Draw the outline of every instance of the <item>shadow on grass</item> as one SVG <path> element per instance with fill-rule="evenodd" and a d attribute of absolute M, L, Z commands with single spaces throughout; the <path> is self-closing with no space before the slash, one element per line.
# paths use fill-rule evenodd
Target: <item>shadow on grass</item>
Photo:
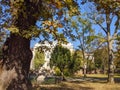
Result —
<path fill-rule="evenodd" d="M 36 88 L 33 90 L 92 90 L 94 89 L 89 87 L 83 87 L 81 86 L 79 87 L 76 89 L 77 88 L 65 87 L 42 87 Z"/>
<path fill-rule="evenodd" d="M 103 77 L 93 76 L 89 76 L 85 78 L 81 77 L 74 77 L 70 79 L 72 80 L 68 79 L 69 80 L 71 81 L 69 81 L 63 82 L 55 84 L 54 85 L 54 80 L 51 79 L 47 81 L 47 83 L 42 84 L 44 85 L 38 85 L 36 88 L 35 86 L 33 90 L 94 90 L 96 89 L 91 86 L 87 85 L 88 82 L 93 83 L 99 83 L 100 85 L 100 82 L 102 86 L 103 85 L 105 84 L 106 86 L 107 81 L 107 77 L 105 76 L 106 77 L 101 76 Z M 115 76 L 115 83 L 120 83 L 120 76 Z M 120 90 L 120 89 L 114 89 L 115 90 Z M 113 89 L 109 89 L 112 90 L 113 90 Z M 107 90 L 106 88 L 105 90 Z"/>
<path fill-rule="evenodd" d="M 91 78 L 87 77 L 91 80 L 90 81 L 97 83 L 95 82 L 102 83 L 107 83 L 108 78 L 106 77 L 89 77 Z M 120 77 L 114 77 L 115 83 L 120 83 Z"/>
<path fill-rule="evenodd" d="M 36 87 L 35 86 L 33 90 L 95 90 L 93 88 L 89 87 L 85 87 L 78 85 L 77 86 L 75 85 L 76 83 L 73 84 L 69 82 L 63 82 L 65 83 L 61 83 L 57 85 L 53 84 L 55 85 L 51 85 L 47 84 L 49 85 L 45 84 L 47 85 L 41 85 Z"/>
<path fill-rule="evenodd" d="M 67 87 L 72 88 L 69 90 L 93 90 L 93 88 L 85 86 L 81 86 L 80 83 L 75 83 L 77 82 L 71 83 L 73 82 L 66 82 L 68 81 L 65 82 L 60 84 L 61 87 L 65 87 L 69 88 Z M 68 90 L 66 89 L 61 89 L 64 90 Z M 84 82 L 84 84 L 85 84 L 85 83 Z M 79 84 L 79 85 L 78 86 L 78 84 Z"/>
<path fill-rule="evenodd" d="M 82 78 L 84 77 L 80 77 L 72 81 L 69 82 L 73 83 L 77 83 L 75 84 L 83 83 L 84 84 L 88 82 L 97 83 L 107 83 L 107 78 L 103 78 L 102 76 L 102 78 L 94 77 L 90 77 Z"/>
<path fill-rule="evenodd" d="M 43 86 L 45 87 L 40 87 L 35 90 L 75 90 L 67 87 L 51 87 Z"/>
<path fill-rule="evenodd" d="M 75 77 L 73 78 L 77 80 L 76 81 L 72 81 L 70 82 L 77 83 L 83 83 L 87 81 L 89 82 L 98 83 L 107 83 L 107 79 L 109 79 L 107 77 L 103 77 L 91 76 L 89 78 L 89 76 L 85 78 L 81 77 Z M 115 83 L 120 83 L 120 76 L 115 76 L 114 79 L 115 79 Z"/>
<path fill-rule="evenodd" d="M 115 77 L 115 83 L 120 83 L 120 77 Z"/>

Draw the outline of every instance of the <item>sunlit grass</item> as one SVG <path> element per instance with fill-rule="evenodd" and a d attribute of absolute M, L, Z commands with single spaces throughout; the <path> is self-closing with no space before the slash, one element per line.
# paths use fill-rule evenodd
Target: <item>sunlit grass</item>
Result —
<path fill-rule="evenodd" d="M 103 78 L 107 78 L 107 75 L 105 74 L 87 74 L 87 77 L 92 77 Z"/>
<path fill-rule="evenodd" d="M 67 82 L 63 83 L 67 85 L 66 86 L 74 89 L 75 90 L 120 90 L 120 84 L 114 84 L 100 83 L 96 83 L 90 82 L 84 81 L 86 82 L 73 83 L 75 82 L 69 83 L 71 82 Z"/>
<path fill-rule="evenodd" d="M 109 76 L 106 74 L 87 74 L 87 77 L 94 77 L 103 78 L 107 78 Z M 115 74 L 114 77 L 116 78 L 120 78 L 120 75 L 119 74 Z"/>
<path fill-rule="evenodd" d="M 54 84 L 50 85 L 52 84 L 48 85 L 40 85 L 39 88 L 38 86 L 36 90 L 120 90 L 120 84 L 114 84 L 100 83 L 85 82 L 78 82 L 80 83 L 72 82 L 62 82 L 62 83 L 55 85 L 57 84 L 52 85 Z"/>

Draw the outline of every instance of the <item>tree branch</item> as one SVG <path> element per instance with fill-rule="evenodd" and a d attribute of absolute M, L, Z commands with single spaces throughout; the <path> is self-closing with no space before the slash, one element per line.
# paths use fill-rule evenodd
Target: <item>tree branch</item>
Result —
<path fill-rule="evenodd" d="M 107 30 L 98 22 L 96 22 L 102 29 L 107 35 Z"/>
<path fill-rule="evenodd" d="M 118 14 L 117 16 L 118 18 L 115 24 L 116 26 L 113 36 L 114 39 L 117 35 L 117 33 L 119 29 L 118 28 L 120 23 L 119 22 L 120 18 Z"/>

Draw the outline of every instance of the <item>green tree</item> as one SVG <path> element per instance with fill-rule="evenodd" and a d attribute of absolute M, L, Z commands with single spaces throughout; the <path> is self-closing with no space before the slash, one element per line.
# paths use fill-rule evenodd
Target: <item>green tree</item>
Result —
<path fill-rule="evenodd" d="M 43 37 L 48 38 L 49 38 L 49 33 L 53 34 L 54 37 L 58 37 L 56 36 L 59 35 L 57 31 L 57 27 L 62 27 L 62 24 L 58 21 L 64 18 L 65 14 L 63 11 L 65 11 L 72 15 L 75 15 L 76 10 L 77 6 L 76 2 L 73 0 L 63 0 L 65 1 L 57 0 L 0 0 L 0 2 L 3 6 L 7 8 L 8 9 L 2 8 L 5 9 L 4 13 L 10 14 L 7 16 L 11 16 L 6 20 L 5 28 L 7 28 L 10 32 L 9 38 L 7 38 L 6 43 L 5 41 L 4 46 L 9 47 L 5 50 L 4 51 L 4 65 L 6 68 L 6 70 L 10 70 L 14 67 L 18 76 L 14 80 L 10 80 L 11 82 L 10 81 L 8 88 L 6 85 L 7 90 L 13 90 L 11 89 L 18 90 L 31 90 L 32 86 L 30 81 L 29 80 L 28 76 L 29 72 L 30 64 L 32 57 L 32 53 L 30 49 L 30 41 L 31 39 L 40 35 L 43 35 Z M 40 21 L 41 25 L 37 27 L 36 24 L 37 21 Z"/>
<path fill-rule="evenodd" d="M 77 50 L 73 53 L 71 62 L 69 66 L 70 72 L 73 74 L 82 68 L 83 61 L 82 57 L 82 53 L 78 50 Z"/>
<path fill-rule="evenodd" d="M 35 52 L 34 63 L 35 69 L 39 69 L 44 63 L 44 58 L 45 60 L 44 53 L 44 52 L 37 51 Z"/>
<path fill-rule="evenodd" d="M 54 49 L 51 55 L 50 64 L 50 66 L 54 66 L 59 68 L 62 76 L 64 77 L 64 70 L 66 69 L 70 69 L 68 67 L 71 61 L 71 54 L 69 49 L 65 48 L 60 45 L 57 45 Z"/>
<path fill-rule="evenodd" d="M 108 60 L 108 56 L 104 54 L 109 53 L 107 52 L 107 48 L 108 47 L 104 46 L 98 49 L 94 52 L 94 58 L 95 68 L 103 71 L 104 74 L 106 69 L 107 71 L 108 67 L 108 64 L 107 66 Z"/>
<path fill-rule="evenodd" d="M 92 71 L 95 71 L 95 64 L 94 63 L 93 60 L 89 60 L 87 61 L 87 67 L 89 67 L 87 68 L 87 73 L 92 73 Z M 93 72 L 94 73 L 94 72 Z"/>
<path fill-rule="evenodd" d="M 115 62 L 114 60 L 116 68 L 117 73 L 119 69 L 120 71 L 120 36 L 118 34 L 118 37 L 116 41 L 116 45 L 117 45 L 115 53 Z"/>
<path fill-rule="evenodd" d="M 101 0 L 90 0 L 93 1 L 94 5 L 96 6 L 96 10 L 91 8 L 92 11 L 93 9 L 93 12 L 89 15 L 91 19 L 91 22 L 94 22 L 94 24 L 98 25 L 105 34 L 105 41 L 107 42 L 108 52 L 108 57 L 109 55 L 108 62 L 108 82 L 110 83 L 114 83 L 114 61 L 113 56 L 114 58 L 113 50 L 114 52 L 113 47 L 113 45 L 118 32 L 120 27 L 119 28 L 120 24 L 120 21 L 119 23 L 120 17 L 120 6 L 119 8 L 120 3 L 119 0 L 103 0 L 105 1 Z M 83 2 L 88 1 L 86 0 Z M 94 11 L 94 15 L 93 13 Z M 92 16 L 94 17 L 91 17 Z"/>
<path fill-rule="evenodd" d="M 79 44 L 78 45 L 79 51 L 80 49 L 82 53 L 83 63 L 84 61 L 83 66 L 83 67 L 84 71 L 83 69 L 84 75 L 84 77 L 86 77 L 87 63 L 87 59 L 85 55 L 85 53 L 93 52 L 92 51 L 93 47 L 92 49 L 92 44 L 95 38 L 96 38 L 93 28 L 92 30 L 92 26 L 91 24 L 88 20 L 84 18 L 84 20 L 82 16 L 80 17 L 81 16 L 77 16 L 71 19 L 70 17 L 68 24 L 67 29 L 68 27 L 67 33 L 70 35 L 66 35 L 70 37 L 70 39 L 71 39 L 76 42 L 77 40 Z"/>
<path fill-rule="evenodd" d="M 103 6 L 103 3 L 101 1 L 97 3 L 100 5 L 100 9 L 103 10 L 104 8 L 104 13 L 106 16 L 106 26 L 107 24 L 106 28 L 101 25 L 101 24 L 97 22 L 98 26 L 99 24 L 100 26 L 105 33 L 107 38 L 106 38 L 108 46 L 108 57 L 109 55 L 108 62 L 108 82 L 113 83 L 114 83 L 114 61 L 113 56 L 114 58 L 113 51 L 113 46 L 115 38 L 114 40 L 115 37 L 116 39 L 117 31 L 118 33 L 120 23 L 119 22 L 120 18 L 119 20 L 120 17 L 119 10 L 115 10 L 119 7 L 118 5 L 120 5 L 120 3 L 116 2 L 107 0 L 108 1 L 104 2 L 104 5 L 107 5 L 105 6 Z M 114 24 L 115 24 L 115 29 L 114 30 L 110 28 L 111 26 L 112 24 L 113 26 L 112 22 L 114 17 L 118 18 L 117 19 Z M 117 5 L 117 6 L 116 7 L 115 2 Z M 114 31 L 113 33 L 112 35 L 112 31 Z M 110 15 L 113 14 L 112 16 Z"/>

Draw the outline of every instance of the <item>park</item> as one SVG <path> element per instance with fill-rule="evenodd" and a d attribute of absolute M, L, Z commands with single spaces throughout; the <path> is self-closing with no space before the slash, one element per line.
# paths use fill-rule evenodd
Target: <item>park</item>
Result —
<path fill-rule="evenodd" d="M 120 0 L 0 0 L 0 90 L 119 90 L 120 88 Z"/>

